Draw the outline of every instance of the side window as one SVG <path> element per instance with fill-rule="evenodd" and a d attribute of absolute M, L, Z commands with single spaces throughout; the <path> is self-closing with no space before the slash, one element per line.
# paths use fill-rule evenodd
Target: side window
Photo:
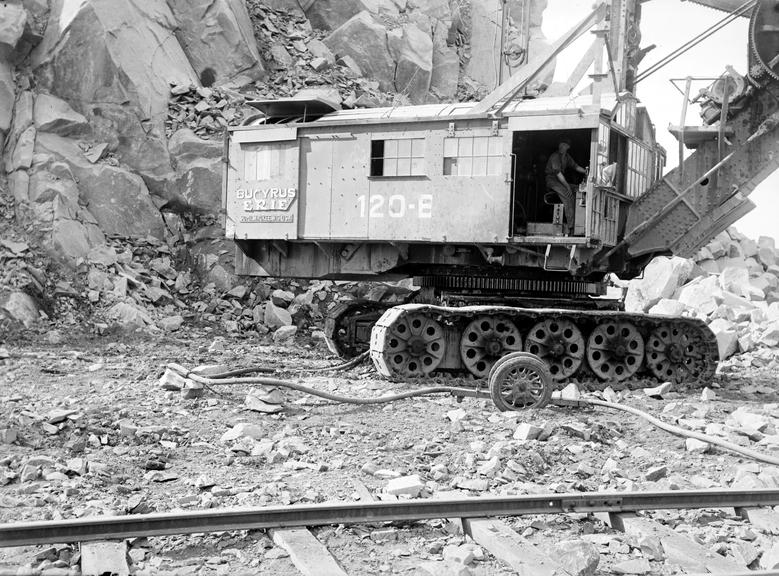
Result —
<path fill-rule="evenodd" d="M 372 140 L 371 145 L 371 151 L 370 176 L 382 176 L 386 177 L 401 176 L 416 176 L 425 175 L 424 162 L 424 138 L 407 138 L 403 139 Z"/>
<path fill-rule="evenodd" d="M 443 174 L 454 176 L 476 176 L 499 175 L 503 166 L 502 137 L 482 137 L 465 136 L 461 137 L 444 138 L 444 159 Z"/>
<path fill-rule="evenodd" d="M 632 140 L 629 141 L 628 156 L 628 169 L 626 190 L 628 195 L 632 197 L 637 197 L 644 193 L 650 186 L 653 180 L 653 174 L 655 167 L 654 158 L 650 150 L 644 145 L 638 142 Z"/>
<path fill-rule="evenodd" d="M 286 164 L 286 154 L 289 147 L 288 143 L 258 143 L 254 144 L 243 145 L 242 148 L 244 159 L 244 178 L 247 180 L 256 180 L 261 181 L 268 180 L 281 175 L 283 169 Z"/>

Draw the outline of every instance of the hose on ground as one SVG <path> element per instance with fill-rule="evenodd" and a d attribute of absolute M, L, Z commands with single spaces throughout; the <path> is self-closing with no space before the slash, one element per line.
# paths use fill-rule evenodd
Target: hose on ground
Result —
<path fill-rule="evenodd" d="M 169 363 L 167 368 L 186 378 L 207 386 L 245 384 L 260 384 L 287 388 L 340 403 L 356 404 L 361 405 L 382 404 L 404 399 L 440 393 L 451 393 L 457 388 L 445 386 L 429 387 L 391 395 L 369 398 L 362 398 L 343 396 L 319 390 L 297 383 L 275 378 L 261 377 L 233 378 L 207 378 L 194 373 L 175 363 Z"/>
<path fill-rule="evenodd" d="M 208 374 L 210 379 L 218 380 L 255 373 L 264 373 L 269 374 L 277 372 L 275 368 L 264 366 L 257 366 L 233 370 L 216 374 Z M 313 372 L 336 371 L 347 370 L 357 365 L 366 359 L 369 355 L 369 351 L 366 351 L 346 362 L 337 365 L 321 367 L 306 368 L 302 368 L 295 370 L 302 372 Z"/>
<path fill-rule="evenodd" d="M 382 404 L 404 399 L 442 393 L 453 394 L 458 388 L 447 386 L 426 387 L 402 393 L 370 398 L 362 398 L 343 396 L 322 391 L 300 384 L 275 378 L 261 377 L 238 378 L 232 377 L 204 377 L 190 371 L 178 364 L 170 363 L 166 367 L 182 376 L 206 386 L 244 384 L 258 384 L 288 388 L 335 402 L 362 405 Z M 600 400 L 583 398 L 576 401 L 557 400 L 553 398 L 551 403 L 561 406 L 586 406 L 599 407 L 626 412 L 642 418 L 657 428 L 678 436 L 693 438 L 719 447 L 757 461 L 779 466 L 779 458 L 764 454 L 715 437 L 669 424 L 639 409 L 624 405 Z"/>
<path fill-rule="evenodd" d="M 619 410 L 630 413 L 644 419 L 656 427 L 675 435 L 696 439 L 731 451 L 752 459 L 770 464 L 779 466 L 779 458 L 773 457 L 739 445 L 708 435 L 669 424 L 647 413 L 635 408 L 629 406 L 593 399 L 582 399 L 578 402 L 593 406 L 598 406 L 610 409 Z"/>

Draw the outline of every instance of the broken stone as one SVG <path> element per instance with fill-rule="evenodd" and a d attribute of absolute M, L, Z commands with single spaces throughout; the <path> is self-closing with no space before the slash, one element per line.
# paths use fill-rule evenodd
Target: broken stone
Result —
<path fill-rule="evenodd" d="M 16 441 L 17 437 L 17 431 L 12 428 L 4 428 L 0 430 L 0 443 L 5 444 L 10 444 Z"/>
<path fill-rule="evenodd" d="M 567 572 L 573 576 L 593 576 L 597 569 L 600 557 L 598 550 L 593 543 L 582 540 L 567 540 L 559 543 L 555 545 L 556 559 L 563 567 Z"/>
<path fill-rule="evenodd" d="M 220 442 L 225 443 L 244 437 L 250 438 L 256 440 L 258 440 L 266 436 L 261 426 L 247 423 L 237 423 L 234 427 L 223 434 L 220 439 Z"/>
<path fill-rule="evenodd" d="M 707 452 L 710 446 L 708 443 L 699 440 L 694 438 L 687 438 L 685 442 L 686 450 L 692 453 L 703 453 Z"/>
<path fill-rule="evenodd" d="M 649 562 L 646 558 L 638 558 L 618 563 L 612 566 L 612 571 L 618 574 L 628 574 L 641 575 L 651 573 L 651 566 Z"/>
<path fill-rule="evenodd" d="M 297 326 L 291 325 L 293 326 L 281 326 L 274 332 L 273 336 L 273 340 L 275 344 L 279 346 L 288 345 L 294 342 L 294 339 L 298 329 Z"/>
<path fill-rule="evenodd" d="M 667 466 L 658 466 L 649 469 L 644 476 L 647 481 L 656 481 L 667 476 Z"/>
<path fill-rule="evenodd" d="M 665 382 L 653 388 L 644 388 L 643 391 L 646 396 L 654 398 L 662 399 L 663 395 L 671 391 L 672 386 L 672 382 Z"/>
<path fill-rule="evenodd" d="M 275 329 L 284 326 L 292 326 L 292 318 L 290 314 L 286 309 L 279 307 L 271 302 L 267 302 L 265 305 L 264 324 L 270 328 Z"/>
<path fill-rule="evenodd" d="M 702 390 L 701 395 L 701 400 L 705 402 L 713 401 L 717 397 L 715 392 L 711 389 L 707 387 L 706 387 Z"/>
<path fill-rule="evenodd" d="M 561 399 L 567 400 L 571 400 L 575 401 L 581 399 L 581 394 L 576 384 L 572 382 L 567 385 L 560 391 L 560 395 Z"/>
<path fill-rule="evenodd" d="M 735 326 L 727 320 L 722 318 L 717 318 L 710 323 L 709 327 L 714 334 L 717 340 L 719 354 L 720 360 L 725 360 L 738 350 L 738 335 Z"/>
<path fill-rule="evenodd" d="M 516 440 L 532 440 L 538 438 L 543 429 L 539 427 L 529 423 L 524 422 L 519 425 L 514 433 L 513 438 Z"/>
<path fill-rule="evenodd" d="M 245 399 L 245 405 L 247 409 L 258 412 L 265 413 L 277 413 L 283 411 L 283 397 L 280 391 L 274 388 L 272 392 L 268 392 L 258 389 L 252 389 L 247 395 Z"/>
<path fill-rule="evenodd" d="M 389 494 L 398 495 L 408 495 L 412 497 L 417 497 L 424 487 L 424 483 L 420 479 L 418 475 L 411 475 L 409 476 L 403 476 L 390 480 L 385 487 L 384 491 Z"/>
<path fill-rule="evenodd" d="M 474 561 L 475 557 L 471 546 L 465 545 L 445 545 L 442 551 L 442 555 L 445 561 L 451 562 L 463 565 L 468 565 Z"/>

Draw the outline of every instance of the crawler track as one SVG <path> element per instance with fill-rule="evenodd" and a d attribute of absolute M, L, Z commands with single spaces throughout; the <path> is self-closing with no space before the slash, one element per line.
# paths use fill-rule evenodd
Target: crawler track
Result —
<path fill-rule="evenodd" d="M 617 381 L 632 377 L 646 377 L 688 384 L 708 382 L 713 376 L 719 359 L 716 338 L 702 320 L 614 311 L 520 308 L 508 306 L 479 306 L 449 307 L 419 304 L 404 304 L 387 310 L 373 328 L 370 348 L 372 360 L 381 374 L 389 378 L 423 377 L 437 371 L 472 374 L 484 378 L 498 358 L 514 351 L 524 350 L 537 355 L 547 363 L 554 378 L 560 381 L 588 372 L 603 380 Z"/>

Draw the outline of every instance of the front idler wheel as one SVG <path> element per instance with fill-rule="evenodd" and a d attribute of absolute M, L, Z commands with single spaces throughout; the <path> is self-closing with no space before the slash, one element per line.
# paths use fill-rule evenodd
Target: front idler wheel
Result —
<path fill-rule="evenodd" d="M 389 333 L 386 338 L 386 357 L 393 372 L 404 377 L 420 377 L 428 375 L 438 367 L 444 355 L 445 346 L 443 329 L 437 321 L 419 313 L 411 313 L 397 319 L 389 328 Z"/>

